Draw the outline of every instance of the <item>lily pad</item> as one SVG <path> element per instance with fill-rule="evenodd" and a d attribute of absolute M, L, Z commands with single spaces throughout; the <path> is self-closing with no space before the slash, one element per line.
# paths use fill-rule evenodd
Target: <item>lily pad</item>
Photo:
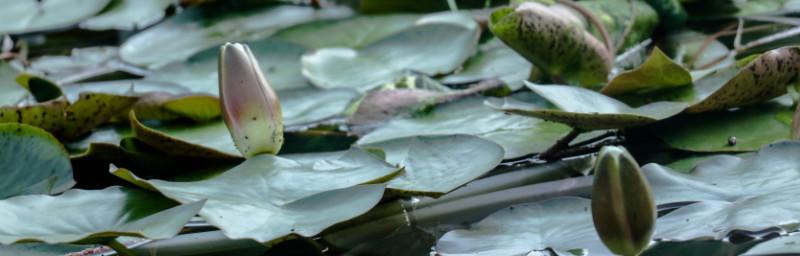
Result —
<path fill-rule="evenodd" d="M 755 151 L 765 145 L 790 138 L 791 118 L 794 108 L 774 102 L 727 111 L 679 116 L 651 126 L 654 133 L 671 147 L 682 150 L 700 152 L 732 152 Z M 729 143 L 730 138 L 735 138 L 735 143 Z M 781 118 L 785 116 L 789 118 Z"/>
<path fill-rule="evenodd" d="M 319 89 L 313 88 L 301 88 L 303 89 L 286 90 L 277 92 L 281 102 L 281 108 L 283 112 L 284 123 L 289 131 L 298 129 L 291 126 L 300 127 L 298 128 L 313 126 L 319 122 L 345 113 L 352 102 L 356 101 L 360 95 L 357 91 L 349 88 Z"/>
<path fill-rule="evenodd" d="M 104 76 L 109 76 L 115 72 L 123 72 L 134 75 L 143 75 L 145 71 L 138 67 L 122 62 L 118 57 L 118 48 L 110 46 L 99 46 L 95 47 L 79 48 L 72 49 L 69 56 L 59 55 L 46 55 L 32 59 L 27 65 L 18 60 L 13 60 L 11 63 L 19 70 L 49 79 L 60 85 L 75 83 Z"/>
<path fill-rule="evenodd" d="M 480 31 L 477 23 L 466 13 L 440 13 L 423 17 L 415 23 L 415 26 L 383 38 L 361 49 L 339 48 L 323 48 L 302 57 L 303 73 L 314 85 L 325 88 L 349 87 L 364 92 L 383 84 L 392 82 L 404 76 L 408 69 L 430 75 L 450 73 L 461 65 L 464 61 L 476 51 L 478 38 Z"/>
<path fill-rule="evenodd" d="M 58 196 L 36 195 L 26 195 L 0 200 L 0 212 L 3 216 L 4 223 L 0 227 L 0 245 L 21 242 L 70 243 L 89 243 L 102 241 L 124 235 L 154 239 L 165 239 L 176 235 L 183 227 L 200 209 L 203 205 L 202 201 L 177 206 L 174 202 L 155 193 L 119 187 L 111 187 L 101 190 L 70 190 Z"/>
<path fill-rule="evenodd" d="M 135 114 L 131 112 L 130 119 L 134 136 L 141 141 L 166 153 L 174 155 L 210 158 L 240 158 L 241 154 L 236 148 L 225 123 L 220 120 L 201 124 L 188 124 L 163 126 L 156 129 L 146 126 L 140 122 Z"/>
<path fill-rule="evenodd" d="M 293 234 L 309 237 L 317 234 L 327 227 L 362 214 L 373 207 L 382 198 L 384 185 L 370 185 L 356 186 L 359 184 L 383 181 L 397 174 L 398 168 L 391 166 L 367 152 L 355 149 L 348 151 L 323 155 L 312 154 L 307 157 L 297 155 L 287 158 L 263 154 L 252 157 L 236 167 L 208 180 L 189 182 L 173 182 L 158 180 L 141 180 L 125 169 L 112 170 L 114 174 L 137 185 L 160 192 L 166 196 L 185 203 L 203 199 L 209 199 L 199 214 L 209 223 L 218 227 L 231 239 L 249 238 L 261 242 L 268 242 Z"/>
<path fill-rule="evenodd" d="M 720 110 L 748 105 L 765 101 L 787 93 L 787 87 L 791 82 L 796 80 L 800 71 L 800 47 L 791 46 L 771 50 L 764 53 L 737 72 L 730 70 L 721 70 L 707 78 L 697 81 L 695 85 L 698 100 L 685 110 L 689 113 L 696 113 Z"/>
<path fill-rule="evenodd" d="M 133 79 L 129 80 L 118 80 L 69 84 L 61 86 L 64 94 L 70 102 L 74 102 L 78 100 L 81 93 L 102 93 L 115 95 L 134 96 L 142 96 L 153 93 L 164 93 L 176 95 L 191 93 L 189 89 L 180 85 L 172 83 Z"/>
<path fill-rule="evenodd" d="M 782 142 L 766 146 L 756 153 L 739 156 L 724 155 L 711 157 L 700 163 L 688 174 L 673 171 L 666 167 L 655 164 L 644 165 L 643 171 L 652 187 L 657 204 L 665 204 L 681 202 L 698 202 L 681 208 L 659 218 L 655 238 L 686 240 L 703 237 L 721 239 L 725 237 L 733 230 L 752 231 L 760 231 L 775 227 L 792 230 L 800 223 L 800 207 L 797 203 L 798 183 L 800 179 L 800 143 L 796 142 Z"/>
<path fill-rule="evenodd" d="M 29 194 L 55 194 L 65 191 L 74 185 L 72 174 L 72 169 L 67 152 L 57 139 L 42 129 L 23 124 L 11 123 L 0 123 L 0 163 L 0 187 L 4 188 L 0 192 L 0 200 L 13 196 Z"/>
<path fill-rule="evenodd" d="M 317 21 L 299 25 L 285 29 L 273 36 L 311 48 L 339 47 L 360 48 L 364 47 L 382 38 L 411 27 L 420 16 L 411 14 L 393 14 L 391 15 L 375 15 L 357 16 L 345 19 L 333 21 Z M 326 35 L 324 38 L 318 35 Z"/>
<path fill-rule="evenodd" d="M 743 256 L 768 255 L 789 255 L 796 252 L 800 251 L 800 236 L 793 234 L 795 235 L 783 236 L 774 238 L 756 245 L 751 248 L 744 253 Z"/>
<path fill-rule="evenodd" d="M 545 201 L 511 206 L 494 213 L 467 229 L 455 230 L 447 233 L 439 239 L 435 247 L 436 254 L 445 255 L 536 255 L 540 253 L 547 255 L 550 249 L 557 255 L 612 255 L 601 242 L 593 225 L 590 208 L 590 200 L 582 198 L 570 197 L 560 197 Z"/>
<path fill-rule="evenodd" d="M 513 50 L 507 46 L 503 45 L 501 41 L 495 39 L 481 46 L 479 52 L 465 63 L 462 69 L 453 74 L 442 77 L 441 82 L 448 84 L 459 84 L 471 82 L 476 82 L 484 79 L 495 78 L 499 79 L 508 85 L 513 89 L 518 89 L 523 85 L 523 81 L 527 79 L 533 65 Z"/>
<path fill-rule="evenodd" d="M 178 4 L 179 0 L 151 0 L 147 1 L 125 0 L 117 0 L 112 2 L 106 10 L 98 15 L 83 21 L 79 25 L 81 28 L 93 30 L 107 30 L 111 29 L 122 30 L 127 30 L 142 29 L 159 21 L 164 18 L 167 6 Z"/>
<path fill-rule="evenodd" d="M 645 62 L 636 69 L 622 73 L 613 78 L 601 91 L 601 93 L 608 95 L 636 92 L 650 92 L 662 89 L 691 85 L 692 78 L 689 72 L 679 64 L 673 61 L 658 48 L 655 48 Z"/>
<path fill-rule="evenodd" d="M 263 40 L 247 43 L 260 65 L 262 71 L 273 88 L 278 91 L 290 89 L 309 87 L 309 82 L 302 76 L 301 71 L 300 57 L 306 51 L 305 47 L 279 39 L 269 38 Z M 214 47 L 194 55 L 184 62 L 175 63 L 156 70 L 145 78 L 148 80 L 168 82 L 182 85 L 194 92 L 205 93 L 211 95 L 218 95 L 218 49 Z"/>
<path fill-rule="evenodd" d="M 0 4 L 4 8 L 0 12 L 0 34 L 13 34 L 33 32 L 45 30 L 64 28 L 69 27 L 103 10 L 110 0 L 2 0 Z M 74 8 L 79 5 L 81 8 Z"/>
<path fill-rule="evenodd" d="M 15 77 L 17 76 L 17 72 L 12 69 L 10 65 L 5 62 L 0 62 L 0 106 L 14 105 L 18 103 L 27 95 L 27 91 L 22 87 L 15 81 Z"/>
<path fill-rule="evenodd" d="M 39 127 L 64 140 L 70 140 L 75 139 L 85 134 L 95 127 L 106 122 L 131 108 L 138 98 L 134 97 L 96 93 L 82 93 L 78 100 L 71 104 L 64 100 L 57 100 L 21 107 L 0 107 L 0 123 L 11 122 L 23 123 Z"/>
<path fill-rule="evenodd" d="M 465 134 L 475 135 L 495 142 L 501 145 L 505 151 L 505 158 L 512 158 L 544 150 L 569 131 L 567 126 L 538 119 L 512 115 L 508 115 L 483 105 L 484 97 L 471 97 L 435 106 L 431 112 L 413 116 L 396 118 L 390 121 L 385 125 L 361 137 L 357 143 L 361 145 L 385 141 L 400 138 L 427 135 L 442 135 Z"/>
<path fill-rule="evenodd" d="M 388 182 L 387 188 L 410 194 L 422 194 L 434 196 L 440 196 L 457 188 L 462 185 L 479 177 L 495 168 L 503 160 L 504 152 L 502 147 L 490 141 L 473 136 L 463 135 L 452 135 L 448 136 L 422 136 L 399 139 L 363 146 L 369 148 L 374 147 L 382 149 L 386 155 L 386 161 L 404 167 L 404 173 Z"/>
<path fill-rule="evenodd" d="M 526 2 L 516 7 L 505 7 L 495 10 L 490 17 L 489 28 L 494 34 L 509 46 L 538 67 L 551 77 L 563 79 L 569 83 L 583 86 L 592 87 L 605 82 L 613 64 L 613 58 L 603 44 L 587 31 L 583 27 L 578 17 L 561 6 L 560 9 L 535 2 Z"/>
<path fill-rule="evenodd" d="M 84 245 L 62 244 L 54 244 L 32 243 L 25 243 L 23 244 L 0 245 L 0 254 L 7 255 L 45 256 L 63 256 L 78 252 L 95 247 L 94 245 Z"/>
<path fill-rule="evenodd" d="M 124 60 L 137 65 L 157 68 L 173 62 L 185 60 L 196 53 L 228 41 L 257 40 L 271 35 L 280 29 L 317 19 L 341 18 L 350 14 L 349 9 L 335 8 L 328 8 L 321 10 L 315 10 L 311 7 L 285 6 L 254 8 L 241 12 L 227 12 L 221 15 L 210 17 L 199 7 L 189 9 L 129 38 L 120 48 L 120 56 Z"/>
<path fill-rule="evenodd" d="M 658 102 L 645 105 L 637 108 L 633 108 L 617 100 L 588 89 L 577 87 L 558 85 L 537 85 L 525 82 L 529 88 L 558 107 L 560 109 L 550 109 L 507 98 L 504 102 L 493 101 L 487 102 L 492 106 L 510 113 L 540 118 L 546 120 L 563 123 L 582 130 L 590 130 L 613 129 L 645 125 L 673 116 L 681 112 L 686 108 L 687 104 L 678 102 Z"/>

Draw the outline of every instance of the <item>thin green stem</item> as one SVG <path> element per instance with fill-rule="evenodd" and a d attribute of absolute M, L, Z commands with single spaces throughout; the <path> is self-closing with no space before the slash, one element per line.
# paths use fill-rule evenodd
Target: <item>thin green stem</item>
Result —
<path fill-rule="evenodd" d="M 105 245 L 113 249 L 118 255 L 125 256 L 136 256 L 136 254 L 130 251 L 126 246 L 115 239 L 112 239 Z"/>

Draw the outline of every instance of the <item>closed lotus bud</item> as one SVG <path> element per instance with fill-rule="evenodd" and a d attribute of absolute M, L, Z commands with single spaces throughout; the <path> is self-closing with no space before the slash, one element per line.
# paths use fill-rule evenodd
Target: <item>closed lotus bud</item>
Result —
<path fill-rule="evenodd" d="M 602 148 L 596 161 L 591 205 L 594 224 L 601 240 L 613 252 L 620 255 L 637 255 L 648 246 L 654 230 L 656 218 L 656 210 L 650 186 L 637 163 L 623 147 L 607 146 Z"/>
<path fill-rule="evenodd" d="M 227 43 L 220 48 L 219 61 L 219 90 L 221 106 L 225 122 L 232 136 L 238 150 L 247 158 L 259 154 L 277 154 L 283 144 L 283 129 L 282 114 L 279 100 L 276 94 L 264 76 L 257 61 L 247 45 L 236 43 Z"/>

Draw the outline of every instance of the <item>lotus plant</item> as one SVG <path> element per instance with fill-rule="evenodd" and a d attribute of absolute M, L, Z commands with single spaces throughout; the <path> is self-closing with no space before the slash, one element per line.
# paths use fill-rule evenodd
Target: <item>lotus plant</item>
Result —
<path fill-rule="evenodd" d="M 655 227 L 656 215 L 656 209 L 651 190 L 649 185 L 637 163 L 633 158 L 623 147 L 607 146 L 601 149 L 595 165 L 595 172 L 591 203 L 592 215 L 595 227 L 603 243 L 613 252 L 620 255 L 637 255 L 647 247 L 650 242 Z"/>
<path fill-rule="evenodd" d="M 257 61 L 247 45 L 236 43 L 227 43 L 220 47 L 219 62 L 219 91 L 224 120 L 232 136 L 237 149 L 247 158 L 260 154 L 278 154 L 283 142 L 283 126 L 281 109 L 278 97 L 263 74 Z"/>

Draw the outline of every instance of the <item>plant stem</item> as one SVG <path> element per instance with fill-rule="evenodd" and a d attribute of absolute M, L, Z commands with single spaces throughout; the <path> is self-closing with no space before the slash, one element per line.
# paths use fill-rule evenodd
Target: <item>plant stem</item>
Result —
<path fill-rule="evenodd" d="M 126 246 L 115 239 L 111 239 L 106 245 L 114 250 L 118 255 L 125 256 L 135 256 L 137 255 L 130 250 L 126 247 Z"/>
<path fill-rule="evenodd" d="M 548 160 L 553 160 L 552 156 L 557 152 L 562 150 L 568 147 L 570 142 L 574 140 L 581 132 L 581 131 L 577 129 L 573 129 L 566 135 L 560 139 L 553 145 L 543 152 L 538 155 L 539 159 Z"/>

